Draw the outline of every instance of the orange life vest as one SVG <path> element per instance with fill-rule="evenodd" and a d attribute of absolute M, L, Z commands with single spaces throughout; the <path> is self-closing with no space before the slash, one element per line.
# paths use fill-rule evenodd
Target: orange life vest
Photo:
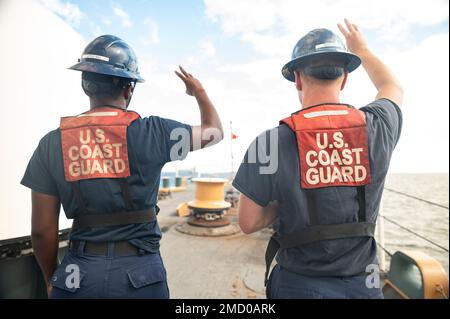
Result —
<path fill-rule="evenodd" d="M 139 118 L 138 113 L 123 111 L 115 108 L 107 107 L 100 107 L 77 116 L 62 118 L 60 126 L 65 177 L 66 181 L 70 182 L 88 179 L 101 178 L 125 178 L 130 176 L 126 135 L 127 128 L 131 123 Z"/>
<path fill-rule="evenodd" d="M 141 210 L 135 210 L 127 179 L 130 175 L 126 132 L 131 123 L 141 117 L 136 113 L 112 107 L 99 107 L 77 116 L 62 118 L 60 123 L 62 149 L 64 165 L 65 181 L 72 183 L 73 193 L 79 207 L 79 212 L 74 219 L 72 230 L 83 228 L 108 227 L 150 222 L 154 221 L 159 210 L 158 207 Z M 92 213 L 88 211 L 81 192 L 80 181 L 90 179 L 101 179 L 99 178 L 117 179 L 121 189 L 126 209 L 125 211 Z"/>
<path fill-rule="evenodd" d="M 348 105 L 338 104 L 324 104 L 302 110 L 281 121 L 289 126 L 296 134 L 300 166 L 300 176 L 302 188 L 310 189 L 315 188 L 337 186 L 360 186 L 369 184 L 371 180 L 368 146 L 368 133 L 364 113 Z"/>

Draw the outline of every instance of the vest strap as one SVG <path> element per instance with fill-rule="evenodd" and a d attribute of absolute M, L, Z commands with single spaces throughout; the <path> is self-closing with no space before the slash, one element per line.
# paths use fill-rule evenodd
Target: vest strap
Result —
<path fill-rule="evenodd" d="M 361 222 L 356 223 L 335 224 L 327 225 L 316 225 L 282 236 L 274 235 L 275 238 L 280 245 L 280 248 L 291 248 L 318 241 L 358 237 L 373 237 L 375 229 L 375 223 Z"/>
<path fill-rule="evenodd" d="M 275 236 L 272 236 L 269 241 L 267 248 L 266 247 L 265 258 L 266 268 L 264 280 L 264 286 L 267 287 L 270 269 L 272 263 L 277 253 L 280 248 L 280 245 L 274 237 Z"/>
<path fill-rule="evenodd" d="M 319 241 L 357 237 L 374 237 L 376 223 L 360 222 L 357 223 L 336 224 L 326 225 L 316 225 L 282 236 L 275 234 L 272 236 L 267 247 L 265 257 L 266 263 L 265 286 L 267 284 L 270 267 L 279 249 L 283 249 L 296 247 L 310 243 Z"/>
<path fill-rule="evenodd" d="M 81 194 L 80 186 L 80 182 L 78 181 L 73 181 L 75 182 L 71 182 L 73 193 L 74 193 L 75 199 L 82 215 L 86 215 L 88 213 L 86 207 L 85 202 Z"/>
<path fill-rule="evenodd" d="M 129 189 L 129 185 L 126 179 L 124 178 L 118 180 L 120 185 L 123 199 L 127 210 L 133 210 L 134 208 L 131 196 L 131 194 Z"/>
<path fill-rule="evenodd" d="M 91 228 L 108 227 L 132 224 L 147 223 L 156 220 L 156 217 L 160 210 L 158 206 L 154 208 L 143 210 L 134 211 L 134 207 L 129 189 L 129 186 L 126 179 L 119 179 L 122 195 L 125 205 L 127 211 L 120 212 L 97 214 L 99 213 L 93 214 L 88 211 L 80 189 L 80 181 L 71 182 L 73 192 L 79 208 L 81 212 L 74 219 L 72 226 L 72 230 L 75 230 L 83 228 Z"/>
<path fill-rule="evenodd" d="M 156 220 L 157 210 L 158 209 L 153 208 L 144 210 L 136 211 L 128 211 L 111 213 L 101 214 L 90 214 L 88 215 L 84 214 L 75 218 L 72 226 L 72 230 L 77 230 L 83 228 L 93 228 L 108 227 L 125 225 L 132 224 L 147 223 Z"/>
<path fill-rule="evenodd" d="M 359 206 L 358 217 L 358 221 L 361 222 L 365 222 L 367 221 L 366 208 L 366 190 L 365 186 L 361 186 L 357 187 L 357 194 Z"/>

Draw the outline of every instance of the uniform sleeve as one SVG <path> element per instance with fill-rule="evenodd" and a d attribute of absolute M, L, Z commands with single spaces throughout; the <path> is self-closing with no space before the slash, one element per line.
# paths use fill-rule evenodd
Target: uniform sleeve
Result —
<path fill-rule="evenodd" d="M 388 99 L 379 99 L 360 109 L 365 113 L 370 115 L 369 117 L 372 123 L 377 130 L 381 130 L 387 137 L 390 143 L 391 148 L 394 149 L 400 137 L 402 128 L 402 113 L 399 107 L 392 101 Z"/>
<path fill-rule="evenodd" d="M 150 139 L 155 142 L 164 162 L 165 163 L 173 161 L 185 159 L 190 150 L 191 138 L 192 130 L 191 126 L 174 120 L 162 118 L 156 116 L 152 116 L 146 119 L 148 123 L 149 134 L 154 138 Z"/>
<path fill-rule="evenodd" d="M 239 191 L 259 205 L 265 207 L 273 200 L 274 176 L 277 170 L 278 156 L 277 148 L 278 146 L 277 134 L 273 134 L 274 130 L 263 132 L 254 140 L 248 149 L 240 166 L 233 182 L 233 186 Z"/>
<path fill-rule="evenodd" d="M 50 136 L 49 134 L 42 138 L 37 148 L 34 152 L 29 162 L 24 175 L 23 179 L 21 180 L 21 184 L 37 192 L 42 193 L 53 196 L 59 197 L 58 189 L 52 175 L 50 174 L 49 163 L 49 150 Z"/>

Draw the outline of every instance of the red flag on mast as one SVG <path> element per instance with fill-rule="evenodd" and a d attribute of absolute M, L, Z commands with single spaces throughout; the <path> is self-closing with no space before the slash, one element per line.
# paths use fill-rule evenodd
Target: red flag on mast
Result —
<path fill-rule="evenodd" d="M 231 138 L 232 140 L 238 138 L 238 136 L 236 134 L 232 133 L 231 134 Z"/>

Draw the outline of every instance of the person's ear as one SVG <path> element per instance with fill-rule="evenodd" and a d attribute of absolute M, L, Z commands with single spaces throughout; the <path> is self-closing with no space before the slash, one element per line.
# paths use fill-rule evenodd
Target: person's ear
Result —
<path fill-rule="evenodd" d="M 347 82 L 348 76 L 348 72 L 345 72 L 343 81 L 341 85 L 341 91 L 344 89 Z"/>
<path fill-rule="evenodd" d="M 129 84 L 125 87 L 124 91 L 124 95 L 123 96 L 125 100 L 129 100 L 132 96 L 133 92 L 132 90 L 132 86 L 133 85 Z"/>
<path fill-rule="evenodd" d="M 295 76 L 295 81 L 296 87 L 298 91 L 302 91 L 302 86 L 301 75 L 300 71 L 296 71 L 294 72 Z"/>

